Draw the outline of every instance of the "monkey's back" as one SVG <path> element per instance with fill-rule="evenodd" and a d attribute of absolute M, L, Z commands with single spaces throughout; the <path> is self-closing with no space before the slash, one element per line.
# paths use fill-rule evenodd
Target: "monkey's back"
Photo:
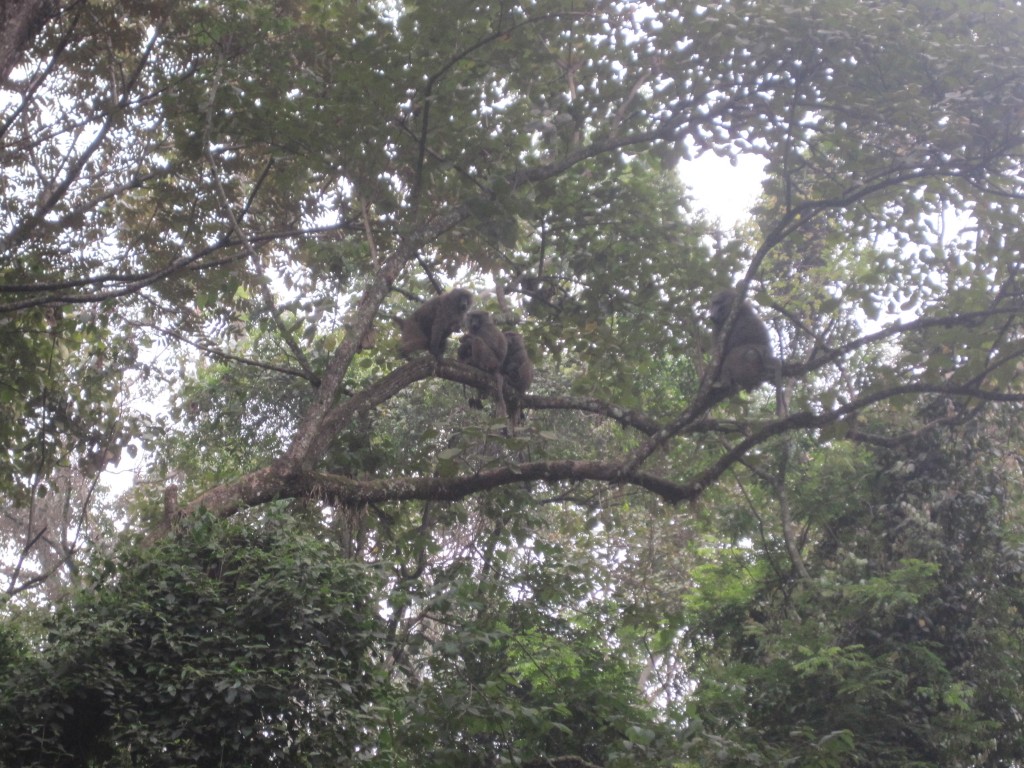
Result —
<path fill-rule="evenodd" d="M 528 355 L 522 335 L 517 332 L 509 331 L 504 334 L 508 344 L 508 348 L 502 368 L 502 372 L 508 382 L 513 388 L 522 393 L 527 391 L 531 385 L 534 374 L 534 367 Z"/>

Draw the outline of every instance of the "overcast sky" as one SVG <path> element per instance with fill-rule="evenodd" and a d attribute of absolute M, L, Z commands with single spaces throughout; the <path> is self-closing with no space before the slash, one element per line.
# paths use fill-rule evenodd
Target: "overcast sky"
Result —
<path fill-rule="evenodd" d="M 747 218 L 760 193 L 764 162 L 759 158 L 747 156 L 740 159 L 736 167 L 729 160 L 707 153 L 694 160 L 682 162 L 679 167 L 680 178 L 690 188 L 698 208 L 704 208 L 712 219 L 717 218 L 726 229 Z"/>

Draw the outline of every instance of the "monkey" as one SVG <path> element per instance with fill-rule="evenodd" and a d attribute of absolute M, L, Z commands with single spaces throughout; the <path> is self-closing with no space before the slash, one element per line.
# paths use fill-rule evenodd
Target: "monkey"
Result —
<path fill-rule="evenodd" d="M 722 345 L 722 365 L 715 385 L 730 388 L 738 387 L 748 391 L 770 379 L 778 371 L 779 361 L 773 357 L 768 330 L 749 303 L 745 301 L 740 304 L 735 321 L 728 336 Z M 712 300 L 709 316 L 717 343 L 720 338 L 723 328 L 738 297 L 737 291 L 731 287 L 717 292 Z"/>
<path fill-rule="evenodd" d="M 532 382 L 534 373 L 534 367 L 529 357 L 522 335 L 517 332 L 509 331 L 504 334 L 507 341 L 507 352 L 501 368 L 504 379 L 515 393 L 514 397 L 509 399 L 508 404 L 509 419 L 513 426 L 523 423 L 524 417 L 521 402 L 521 398 L 529 388 Z"/>
<path fill-rule="evenodd" d="M 461 337 L 456 359 L 463 363 L 470 364 L 473 356 L 473 343 L 472 336 L 465 334 Z M 482 398 L 484 394 L 483 390 L 478 389 L 476 395 L 469 398 L 468 403 L 470 408 L 479 410 L 484 408 Z"/>
<path fill-rule="evenodd" d="M 473 310 L 467 313 L 465 325 L 470 351 L 469 364 L 487 372 L 493 372 L 500 371 L 506 356 L 508 345 L 508 339 L 493 322 L 488 312 L 481 310 Z"/>
<path fill-rule="evenodd" d="M 494 376 L 499 414 L 504 417 L 506 413 L 503 392 L 503 381 L 502 368 L 508 348 L 508 341 L 505 335 L 492 321 L 488 312 L 481 310 L 473 310 L 466 313 L 465 334 L 461 339 L 458 354 L 459 360 Z"/>
<path fill-rule="evenodd" d="M 401 335 L 400 352 L 406 358 L 416 351 L 427 350 L 438 360 L 443 357 L 449 336 L 455 331 L 461 328 L 465 315 L 472 304 L 473 298 L 469 290 L 459 288 L 431 298 L 424 302 L 414 310 L 410 317 L 401 321 Z"/>
<path fill-rule="evenodd" d="M 457 359 L 461 362 L 469 364 L 472 359 L 472 350 L 473 344 L 471 335 L 465 334 L 461 337 L 457 355 Z M 469 406 L 474 409 L 482 409 L 483 405 L 481 397 L 483 393 L 478 390 L 478 395 L 470 398 L 468 401 Z"/>

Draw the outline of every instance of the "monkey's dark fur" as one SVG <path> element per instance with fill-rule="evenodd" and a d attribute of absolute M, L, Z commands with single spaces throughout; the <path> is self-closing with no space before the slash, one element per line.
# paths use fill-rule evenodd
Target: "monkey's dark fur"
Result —
<path fill-rule="evenodd" d="M 506 382 L 515 392 L 515 397 L 508 399 L 508 413 L 510 420 L 513 425 L 521 423 L 523 419 L 523 413 L 521 405 L 521 396 L 525 394 L 531 385 L 534 373 L 534 367 L 529 357 L 522 335 L 517 332 L 509 332 L 504 333 L 507 342 L 507 352 L 502 367 L 502 373 Z"/>
<path fill-rule="evenodd" d="M 748 302 L 744 301 L 739 306 L 736 317 L 728 337 L 722 345 L 722 366 L 715 384 L 729 388 L 738 387 L 749 390 L 772 378 L 778 369 L 779 362 L 773 357 L 768 330 Z M 738 297 L 737 291 L 732 288 L 726 288 L 716 293 L 711 302 L 710 317 L 716 342 L 720 339 L 723 328 Z"/>
<path fill-rule="evenodd" d="M 508 342 L 505 335 L 493 322 L 488 312 L 481 310 L 473 310 L 466 314 L 465 325 L 466 333 L 460 344 L 459 359 L 474 367 L 489 373 L 500 373 L 508 348 Z"/>
<path fill-rule="evenodd" d="M 463 289 L 455 289 L 427 300 L 414 310 L 411 316 L 401 322 L 402 339 L 400 345 L 400 353 L 406 357 L 419 350 L 427 350 L 437 359 L 443 357 L 448 337 L 455 331 L 460 329 L 466 314 L 472 304 L 473 298 L 470 291 Z"/>
<path fill-rule="evenodd" d="M 466 333 L 461 339 L 457 359 L 495 376 L 495 387 L 499 411 L 503 416 L 506 410 L 503 395 L 503 383 L 502 368 L 508 348 L 508 342 L 505 335 L 492 321 L 488 312 L 481 310 L 474 310 L 467 313 L 465 325 Z M 470 399 L 471 407 L 483 407 L 479 399 Z"/>

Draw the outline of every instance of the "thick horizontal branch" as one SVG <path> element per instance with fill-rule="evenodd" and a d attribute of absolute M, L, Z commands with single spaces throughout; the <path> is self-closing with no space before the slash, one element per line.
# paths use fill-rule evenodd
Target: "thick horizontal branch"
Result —
<path fill-rule="evenodd" d="M 524 462 L 453 477 L 423 477 L 359 479 L 302 468 L 300 462 L 282 459 L 274 464 L 207 492 L 186 507 L 186 513 L 202 508 L 227 516 L 243 508 L 287 498 L 314 498 L 334 504 L 357 504 L 418 499 L 452 501 L 506 485 L 528 482 L 572 482 L 591 481 L 632 485 L 649 491 L 670 504 L 693 500 L 756 447 L 786 432 L 821 428 L 848 417 L 876 403 L 902 395 L 925 394 L 972 398 L 983 401 L 1024 403 L 1024 395 L 964 386 L 918 384 L 905 384 L 871 393 L 825 413 L 801 412 L 767 423 L 732 446 L 709 466 L 682 482 L 632 468 L 629 456 L 620 461 L 594 460 L 563 460 Z M 430 373 L 434 361 L 425 358 L 408 363 L 385 377 L 380 392 L 376 387 L 362 394 L 363 399 L 346 405 L 345 412 L 362 409 Z M 458 364 L 445 362 L 442 366 L 451 372 Z M 332 415 L 332 421 L 342 418 L 341 408 Z"/>
<path fill-rule="evenodd" d="M 862 336 L 838 347 L 823 352 L 806 363 L 798 364 L 788 363 L 782 366 L 781 375 L 786 379 L 800 379 L 807 374 L 838 362 L 855 351 L 902 334 L 937 327 L 971 326 L 997 315 L 1011 315 L 1020 313 L 1019 307 L 1005 306 L 980 311 L 937 317 L 926 317 L 907 322 L 898 321 L 876 332 Z M 635 470 L 661 447 L 674 437 L 687 432 L 716 404 L 729 395 L 726 391 L 715 389 L 705 382 L 689 405 L 674 421 L 660 429 L 650 431 L 643 429 L 651 438 L 636 450 L 626 466 L 629 471 Z M 935 385 L 924 383 L 908 386 L 918 393 L 939 393 L 958 396 L 973 396 L 988 400 L 999 399 L 1002 395 L 996 391 L 980 389 L 980 377 L 974 385 L 955 385 L 946 383 Z M 1006 401 L 1017 402 L 1018 395 L 1005 395 Z M 885 400 L 903 391 L 879 398 Z"/>
<path fill-rule="evenodd" d="M 676 503 L 696 498 L 703 488 L 692 484 L 680 484 L 643 472 L 621 477 L 622 464 L 618 462 L 558 460 L 529 462 L 505 466 L 456 477 L 418 477 L 365 480 L 321 472 L 290 472 L 280 463 L 252 473 L 234 482 L 203 494 L 185 509 L 186 514 L 202 508 L 222 516 L 229 516 L 242 509 L 282 499 L 299 498 L 317 499 L 337 506 L 416 500 L 458 501 L 474 494 L 513 484 L 536 482 L 571 482 L 594 481 L 639 486 L 672 503 Z"/>
<path fill-rule="evenodd" d="M 629 484 L 643 488 L 671 502 L 679 502 L 695 498 L 700 492 L 695 486 L 676 483 L 647 473 L 639 473 L 620 479 L 621 462 L 578 460 L 553 460 L 521 463 L 454 477 L 427 477 L 363 481 L 325 473 L 309 473 L 303 476 L 296 487 L 300 495 L 323 499 L 334 504 L 358 504 L 413 500 L 457 501 L 477 493 L 512 484 L 536 482 L 571 482 L 594 481 Z"/>
<path fill-rule="evenodd" d="M 712 465 L 698 475 L 692 484 L 700 488 L 706 487 L 716 480 L 755 447 L 781 434 L 798 430 L 819 429 L 847 418 L 879 402 L 905 395 L 924 394 L 968 398 L 986 402 L 1001 402 L 1024 403 L 1024 395 L 983 389 L 979 387 L 950 385 L 932 385 L 924 383 L 902 385 L 873 392 L 830 411 L 819 413 L 805 411 L 768 423 L 733 446 Z"/>

